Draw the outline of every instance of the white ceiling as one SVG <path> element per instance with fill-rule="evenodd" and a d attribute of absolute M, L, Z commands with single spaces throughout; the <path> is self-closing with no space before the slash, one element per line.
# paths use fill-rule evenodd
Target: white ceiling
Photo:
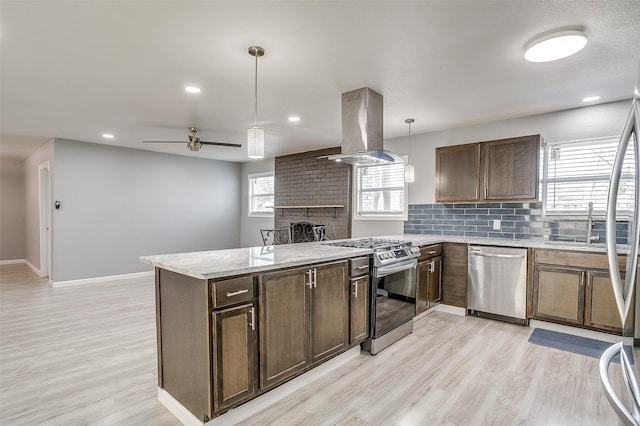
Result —
<path fill-rule="evenodd" d="M 384 138 L 405 136 L 408 132 L 404 119 L 414 117 L 413 134 L 582 106 L 582 97 L 599 93 L 601 103 L 632 98 L 640 55 L 640 1 L 346 1 L 251 2 L 189 1 L 0 1 L 1 154 L 24 158 L 48 139 L 56 137 L 232 161 L 246 161 L 246 129 L 253 125 L 254 59 L 246 51 L 251 44 L 265 47 L 266 55 L 259 60 L 259 123 L 265 130 L 267 157 L 341 144 L 341 92 L 368 86 L 384 95 Z M 533 64 L 523 60 L 523 45 L 542 32 L 569 26 L 583 26 L 590 40 L 586 48 L 573 57 L 551 63 Z M 197 126 L 203 140 L 243 143 L 243 149 L 206 146 L 192 154 L 181 144 L 142 145 L 141 140 L 185 140 L 188 126 Z M 198 85 L 203 91 L 196 96 L 183 92 L 186 84 Z M 117 138 L 107 143 L 100 134 L 112 131 Z M 299 124 L 286 121 L 290 113 L 301 116 Z"/>

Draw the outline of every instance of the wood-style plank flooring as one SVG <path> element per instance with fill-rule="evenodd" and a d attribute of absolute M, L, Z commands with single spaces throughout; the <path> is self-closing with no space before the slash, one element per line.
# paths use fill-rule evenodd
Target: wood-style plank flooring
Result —
<path fill-rule="evenodd" d="M 619 423 L 600 389 L 596 359 L 534 345 L 527 342 L 531 329 L 484 319 L 433 312 L 415 323 L 414 333 L 375 356 L 362 355 L 305 388 L 244 421 L 243 425 L 614 425 Z M 154 291 L 153 278 L 148 278 L 53 289 L 24 265 L 0 265 L 0 425 L 179 425 L 178 421 L 157 401 Z M 640 363 L 640 351 L 636 348 L 633 355 Z"/>

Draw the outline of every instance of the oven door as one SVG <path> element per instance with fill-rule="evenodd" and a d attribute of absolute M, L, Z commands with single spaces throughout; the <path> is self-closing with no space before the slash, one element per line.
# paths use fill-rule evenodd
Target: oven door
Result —
<path fill-rule="evenodd" d="M 413 259 L 386 266 L 373 268 L 373 280 L 375 285 L 376 293 L 374 308 L 375 312 L 373 331 L 373 337 L 377 338 L 399 326 L 413 319 L 415 312 L 415 301 L 417 260 Z"/>

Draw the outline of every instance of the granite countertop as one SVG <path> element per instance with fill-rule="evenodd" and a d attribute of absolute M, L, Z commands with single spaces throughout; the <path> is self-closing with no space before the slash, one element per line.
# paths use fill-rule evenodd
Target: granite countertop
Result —
<path fill-rule="evenodd" d="M 372 254 L 372 249 L 363 249 L 331 246 L 324 242 L 298 243 L 297 244 L 229 249 L 139 257 L 142 262 L 150 265 L 200 279 L 212 279 L 306 265 Z M 451 243 L 473 244 L 512 247 L 538 248 L 599 253 L 606 253 L 605 244 L 593 244 L 562 242 L 552 242 L 540 240 L 519 240 L 492 238 L 434 236 L 415 234 L 401 234 L 399 235 L 388 235 L 373 238 L 386 238 L 411 241 L 415 245 L 421 246 L 446 242 Z M 627 252 L 623 247 L 619 246 L 619 255 Z"/>
<path fill-rule="evenodd" d="M 373 250 L 330 246 L 326 244 L 316 242 L 314 243 L 305 243 L 216 250 L 209 251 L 147 256 L 140 257 L 140 261 L 150 265 L 200 279 L 212 279 L 244 274 L 312 264 L 315 263 L 346 259 L 371 254 Z"/>

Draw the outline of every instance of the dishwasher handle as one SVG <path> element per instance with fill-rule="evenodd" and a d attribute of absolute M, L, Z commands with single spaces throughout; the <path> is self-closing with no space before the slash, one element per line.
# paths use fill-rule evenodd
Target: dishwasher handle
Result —
<path fill-rule="evenodd" d="M 526 255 L 522 254 L 505 254 L 489 253 L 485 253 L 478 251 L 470 251 L 470 255 L 485 257 L 504 258 L 521 259 L 526 257 Z"/>

